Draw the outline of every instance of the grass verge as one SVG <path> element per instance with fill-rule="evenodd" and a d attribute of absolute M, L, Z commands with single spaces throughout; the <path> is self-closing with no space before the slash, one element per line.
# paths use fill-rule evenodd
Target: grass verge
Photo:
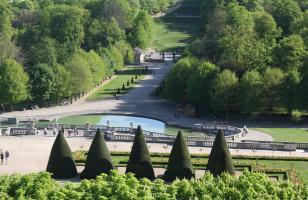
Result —
<path fill-rule="evenodd" d="M 132 88 L 142 79 L 143 79 L 146 74 L 142 73 L 140 77 L 139 75 L 143 68 L 141 67 L 134 67 L 130 66 L 125 68 L 121 71 L 116 74 L 114 78 L 107 83 L 103 85 L 95 92 L 86 99 L 89 100 L 99 100 L 110 97 L 113 97 L 113 94 L 117 93 L 118 87 L 120 90 L 120 94 L 124 94 L 128 92 L 128 90 Z M 125 90 L 122 90 L 123 83 L 125 86 Z M 134 82 L 131 82 L 132 76 L 134 80 Z M 135 79 L 136 75 L 138 75 L 138 79 Z M 127 85 L 128 80 L 129 81 L 129 85 Z"/>

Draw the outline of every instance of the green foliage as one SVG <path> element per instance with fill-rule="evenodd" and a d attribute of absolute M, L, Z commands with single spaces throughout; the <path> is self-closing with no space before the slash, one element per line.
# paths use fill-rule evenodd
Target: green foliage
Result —
<path fill-rule="evenodd" d="M 30 77 L 32 85 L 31 92 L 32 97 L 35 102 L 40 104 L 41 103 L 50 100 L 54 90 L 55 84 L 55 75 L 51 67 L 46 64 L 38 64 L 31 68 L 31 70 Z"/>
<path fill-rule="evenodd" d="M 77 176 L 77 172 L 74 160 L 73 160 L 71 151 L 66 140 L 65 139 L 63 133 L 60 131 L 58 134 L 52 147 L 48 163 L 46 171 L 50 173 L 52 173 L 52 177 L 57 179 L 61 179 L 72 178 Z"/>
<path fill-rule="evenodd" d="M 251 114 L 256 113 L 261 112 L 262 106 L 262 102 L 260 98 L 262 94 L 263 89 L 262 84 L 262 77 L 261 75 L 258 71 L 254 70 L 253 71 L 249 71 L 244 74 L 240 81 L 240 86 L 239 84 L 240 89 L 241 97 L 240 103 L 241 109 L 243 113 L 253 115 Z"/>
<path fill-rule="evenodd" d="M 104 134 L 100 131 L 102 130 L 98 129 L 88 152 L 84 170 L 83 171 L 80 176 L 82 178 L 93 179 L 95 178 L 102 173 L 108 173 L 113 169 L 111 157 L 108 149 L 104 139 Z"/>
<path fill-rule="evenodd" d="M 204 199 L 228 199 L 235 200 L 258 199 L 306 199 L 308 191 L 306 185 L 295 185 L 289 182 L 273 182 L 263 174 L 250 173 L 246 171 L 240 178 L 233 177 L 227 174 L 225 174 L 219 178 L 215 178 L 211 174 L 207 173 L 200 179 L 191 181 L 185 180 L 179 180 L 175 181 L 171 184 L 166 184 L 161 180 L 157 180 L 153 182 L 146 179 L 138 180 L 130 174 L 122 175 L 113 170 L 110 175 L 103 174 L 94 180 L 84 180 L 77 184 L 68 183 L 61 185 L 51 179 L 49 174 L 45 173 L 23 175 L 1 176 L 0 179 L 1 184 L 0 191 L 1 197 L 4 199 L 71 199 L 79 200 L 86 199 L 125 199 L 130 200 L 141 199 L 152 200 L 156 199 L 175 200 Z"/>
<path fill-rule="evenodd" d="M 10 106 L 15 103 L 18 103 L 25 100 L 29 97 L 28 82 L 28 76 L 24 71 L 23 67 L 13 59 L 7 59 L 2 61 L 0 65 L 0 92 L 1 90 L 0 97 L 0 104 L 4 105 L 8 105 Z"/>
<path fill-rule="evenodd" d="M 190 179 L 194 177 L 192 164 L 191 161 L 191 157 L 188 150 L 187 146 L 182 133 L 179 131 L 177 136 L 174 142 L 169 158 L 167 169 L 164 175 L 164 180 L 171 182 L 177 178 L 181 179 L 186 178 L 186 179 Z"/>
<path fill-rule="evenodd" d="M 213 145 L 209 158 L 207 166 L 207 170 L 211 172 L 214 176 L 219 176 L 223 174 L 224 173 L 228 173 L 232 175 L 236 174 L 235 173 L 235 170 L 233 164 L 232 158 L 229 151 L 224 135 L 224 133 L 220 130 L 219 130 L 214 141 Z"/>
<path fill-rule="evenodd" d="M 126 169 L 126 173 L 133 173 L 138 178 L 143 178 L 154 179 L 155 177 L 154 171 L 152 165 L 151 159 L 149 153 L 142 130 L 140 126 L 139 125 L 136 131 L 135 137 L 132 148 L 127 165 Z"/>
<path fill-rule="evenodd" d="M 135 47 L 146 48 L 151 40 L 152 39 L 153 25 L 153 20 L 150 15 L 146 12 L 141 10 L 135 20 L 135 25 L 129 36 L 130 39 L 129 39 L 133 47 Z"/>
<path fill-rule="evenodd" d="M 286 71 L 291 70 L 295 70 L 300 69 L 303 65 L 304 59 L 308 54 L 307 50 L 305 48 L 304 42 L 302 38 L 298 35 L 290 35 L 279 42 L 277 46 L 275 47 L 274 52 L 274 62 L 277 66 Z"/>
<path fill-rule="evenodd" d="M 228 120 L 229 115 L 229 111 L 234 108 L 235 105 L 236 107 L 235 97 L 237 94 L 236 90 L 238 87 L 238 79 L 234 73 L 229 70 L 223 70 L 217 77 L 214 81 L 212 91 L 212 95 L 210 101 L 211 104 L 216 111 L 225 111 L 226 113 L 226 119 Z"/>

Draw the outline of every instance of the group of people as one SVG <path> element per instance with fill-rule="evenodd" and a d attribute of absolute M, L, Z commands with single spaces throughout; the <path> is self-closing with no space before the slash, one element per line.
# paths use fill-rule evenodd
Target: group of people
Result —
<path fill-rule="evenodd" d="M 119 96 L 115 93 L 113 93 L 113 97 L 117 100 L 119 99 Z"/>
<path fill-rule="evenodd" d="M 6 151 L 1 150 L 0 155 L 1 165 L 6 164 L 7 165 L 8 164 L 8 160 L 10 155 L 7 149 Z"/>

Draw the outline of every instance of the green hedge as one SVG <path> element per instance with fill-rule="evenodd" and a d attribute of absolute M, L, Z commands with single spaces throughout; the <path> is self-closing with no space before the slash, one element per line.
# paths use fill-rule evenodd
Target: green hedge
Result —
<path fill-rule="evenodd" d="M 211 199 L 247 200 L 260 199 L 308 199 L 308 187 L 305 185 L 296 185 L 289 182 L 280 181 L 276 182 L 271 181 L 266 175 L 244 171 L 243 176 L 239 178 L 224 174 L 218 179 L 207 173 L 201 179 L 188 181 L 187 179 L 177 180 L 170 184 L 166 184 L 161 180 L 150 181 L 146 179 L 137 180 L 132 174 L 121 175 L 116 171 L 112 171 L 109 175 L 104 174 L 100 175 L 97 179 L 80 181 L 80 183 L 69 183 L 61 184 L 52 179 L 49 173 L 43 173 L 24 175 L 10 175 L 0 177 L 0 199 L 35 199 L 39 200 L 56 199 L 68 199 L 81 200 L 86 199 L 90 200 L 103 199 L 116 199 L 135 200 L 140 199 L 153 200 L 157 199 L 174 200 Z"/>

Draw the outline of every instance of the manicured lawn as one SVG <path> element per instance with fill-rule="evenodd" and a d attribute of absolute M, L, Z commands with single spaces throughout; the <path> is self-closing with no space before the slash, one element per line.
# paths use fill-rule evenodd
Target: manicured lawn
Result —
<path fill-rule="evenodd" d="M 171 17 L 166 17 L 155 21 L 154 32 L 154 36 L 152 41 L 151 42 L 151 48 L 156 49 L 159 51 L 171 50 L 176 49 L 180 49 L 188 45 L 192 40 L 192 39 L 199 29 L 199 24 L 198 19 L 196 23 L 192 20 L 188 20 L 184 18 L 181 20 Z M 181 21 L 183 20 L 187 22 L 185 22 Z"/>
<path fill-rule="evenodd" d="M 244 164 L 244 165 L 249 164 L 253 164 L 257 162 L 259 164 L 265 165 L 266 170 L 267 169 L 293 169 L 299 172 L 301 178 L 302 178 L 303 182 L 308 183 L 308 161 L 298 161 L 294 160 L 294 161 L 271 160 L 258 160 L 243 158 L 233 158 L 233 161 L 235 165 Z M 151 159 L 154 165 L 162 167 L 166 167 L 169 157 L 165 154 L 155 155 L 151 155 Z M 112 155 L 113 164 L 116 165 L 121 165 L 126 166 L 126 162 L 128 161 L 129 157 L 129 153 L 126 154 L 128 155 L 114 155 L 115 151 Z M 192 157 L 192 162 L 194 166 L 199 165 L 200 168 L 200 163 L 204 168 L 208 160 L 208 158 L 202 157 L 196 156 L 198 157 Z M 79 151 L 73 153 L 75 159 L 80 160 L 85 160 L 85 155 L 81 152 L 77 152 Z M 116 146 L 115 148 L 109 149 L 112 151 L 116 150 Z"/>
<path fill-rule="evenodd" d="M 79 125 L 85 125 L 88 121 L 91 124 L 97 124 L 101 119 L 101 115 L 78 115 L 74 116 L 69 116 L 58 119 L 58 123 L 64 124 Z"/>
<path fill-rule="evenodd" d="M 117 93 L 117 89 L 120 88 L 121 90 L 121 94 L 124 94 L 128 92 L 128 90 L 135 86 L 138 82 L 140 80 L 146 75 L 144 74 L 140 75 L 136 81 L 135 79 L 135 75 L 139 75 L 139 73 L 142 69 L 141 67 L 126 67 L 123 71 L 119 72 L 114 78 L 107 83 L 102 86 L 94 93 L 87 98 L 87 100 L 100 100 L 105 98 L 112 97 L 114 93 Z M 122 88 L 123 82 L 125 85 L 126 90 L 123 91 Z M 131 83 L 131 78 L 134 77 L 134 83 Z M 130 83 L 128 87 L 126 84 L 128 79 Z"/>
<path fill-rule="evenodd" d="M 256 130 L 264 132 L 272 136 L 273 136 L 274 140 L 276 141 L 280 141 L 299 142 L 308 142 L 308 130 L 303 128 L 253 128 Z"/>
<path fill-rule="evenodd" d="M 172 127 L 168 126 L 165 128 L 165 132 L 164 133 L 168 135 L 175 135 L 173 136 L 177 135 L 178 131 L 181 130 L 181 132 L 182 132 L 184 136 L 205 136 L 204 134 L 199 132 L 193 131 L 189 129 L 185 129 L 176 127 Z"/>

